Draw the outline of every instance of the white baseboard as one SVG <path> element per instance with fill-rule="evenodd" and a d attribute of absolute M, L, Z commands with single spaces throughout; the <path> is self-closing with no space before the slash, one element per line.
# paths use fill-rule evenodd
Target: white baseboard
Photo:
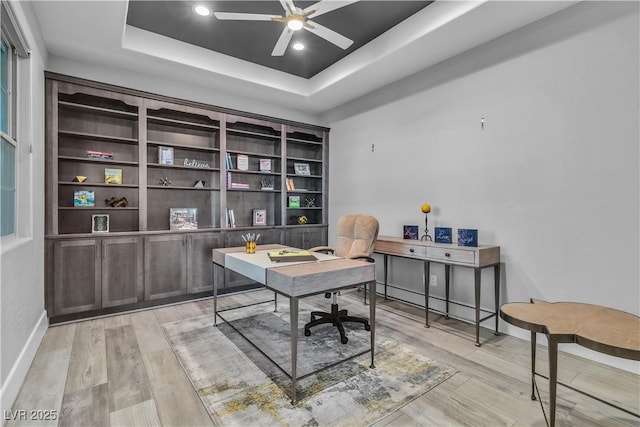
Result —
<path fill-rule="evenodd" d="M 7 377 L 7 379 L 0 390 L 0 414 L 5 415 L 5 410 L 9 411 L 14 404 L 27 373 L 32 363 L 41 342 L 48 327 L 48 319 L 46 309 L 40 317 Z M 3 426 L 6 424 L 5 416 L 1 417 L 0 425 Z"/>

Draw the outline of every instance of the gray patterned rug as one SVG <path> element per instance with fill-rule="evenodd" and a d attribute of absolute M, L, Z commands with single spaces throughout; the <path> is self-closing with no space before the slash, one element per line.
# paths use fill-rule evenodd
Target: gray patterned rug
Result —
<path fill-rule="evenodd" d="M 312 308 L 301 301 L 299 314 L 298 377 L 323 369 L 298 381 L 297 393 L 299 401 L 295 406 L 290 403 L 290 379 L 276 365 L 290 373 L 289 314 L 286 304 L 279 304 L 279 312 L 274 312 L 272 302 L 222 312 L 223 316 L 233 327 L 219 321 L 217 327 L 213 326 L 213 315 L 201 316 L 163 325 L 164 332 L 181 364 L 215 423 L 221 426 L 366 426 L 422 395 L 454 374 L 453 369 L 416 352 L 409 347 L 377 334 L 376 343 L 375 369 L 370 369 L 370 353 L 352 357 L 369 348 L 369 333 L 360 325 L 346 328 L 349 341 L 346 345 L 341 344 L 337 330 L 330 325 L 324 325 L 314 328 L 310 337 L 304 337 L 303 328 Z M 243 335 L 256 343 L 263 353 L 247 342 Z M 349 361 L 335 363 L 351 356 Z"/>

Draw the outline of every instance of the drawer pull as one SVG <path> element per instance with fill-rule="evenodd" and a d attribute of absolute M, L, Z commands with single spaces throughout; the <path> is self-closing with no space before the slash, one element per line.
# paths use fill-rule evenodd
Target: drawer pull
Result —
<path fill-rule="evenodd" d="M 445 252 L 445 256 L 447 257 L 450 257 L 451 255 L 451 254 L 447 252 L 446 254 Z"/>
<path fill-rule="evenodd" d="M 414 253 L 415 251 L 412 247 L 411 249 L 410 247 L 409 252 Z"/>

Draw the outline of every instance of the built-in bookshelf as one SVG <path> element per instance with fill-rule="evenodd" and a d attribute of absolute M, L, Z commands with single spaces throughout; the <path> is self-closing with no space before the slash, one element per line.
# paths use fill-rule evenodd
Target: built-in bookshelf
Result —
<path fill-rule="evenodd" d="M 100 310 L 173 300 L 210 291 L 213 285 L 210 258 L 212 248 L 239 245 L 243 233 L 256 228 L 263 237 L 261 243 L 282 243 L 304 248 L 327 243 L 327 129 L 242 113 L 204 104 L 185 101 L 46 72 L 46 221 L 45 226 L 46 298 L 49 315 L 61 319 L 77 313 L 95 313 Z M 226 282 L 230 286 L 249 286 L 245 280 L 235 278 Z M 289 196 L 300 196 L 301 205 L 289 207 Z M 296 170 L 296 163 L 304 166 L 303 174 Z M 233 224 L 228 220 L 230 211 L 233 215 Z"/>

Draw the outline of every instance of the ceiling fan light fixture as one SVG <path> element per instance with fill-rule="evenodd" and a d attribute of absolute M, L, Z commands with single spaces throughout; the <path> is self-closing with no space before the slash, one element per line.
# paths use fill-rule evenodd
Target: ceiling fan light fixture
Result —
<path fill-rule="evenodd" d="M 293 45 L 293 49 L 299 51 L 304 50 L 305 46 L 303 43 L 298 42 L 294 44 Z"/>
<path fill-rule="evenodd" d="M 196 14 L 206 17 L 211 15 L 212 13 L 211 9 L 203 5 L 195 5 L 193 9 Z"/>
<path fill-rule="evenodd" d="M 290 30 L 295 31 L 299 30 L 303 28 L 303 20 L 299 17 L 294 17 L 289 20 L 288 19 L 287 25 Z"/>

